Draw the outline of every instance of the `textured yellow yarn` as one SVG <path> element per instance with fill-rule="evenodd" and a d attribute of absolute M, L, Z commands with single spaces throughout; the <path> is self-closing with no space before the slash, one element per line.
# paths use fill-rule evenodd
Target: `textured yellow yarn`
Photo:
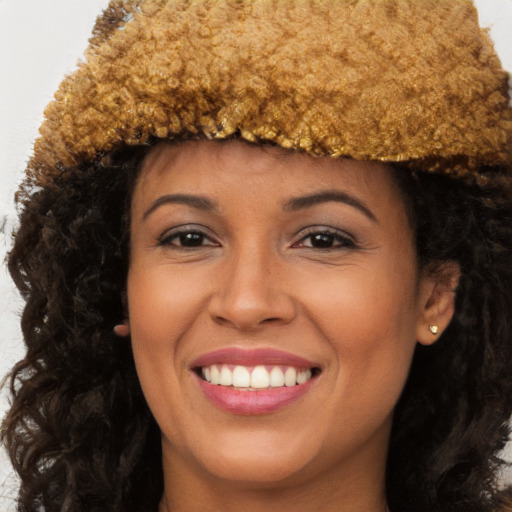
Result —
<path fill-rule="evenodd" d="M 459 175 L 476 174 L 483 165 L 494 165 L 510 171 L 512 150 L 512 114 L 509 104 L 507 74 L 503 71 L 486 33 L 478 28 L 476 10 L 469 0 L 177 0 L 115 1 L 98 20 L 85 58 L 76 72 L 65 79 L 45 113 L 46 119 L 27 170 L 29 177 L 42 184 L 62 167 L 83 163 L 124 144 L 142 144 L 151 137 L 170 139 L 196 135 L 223 139 L 237 132 L 247 141 L 272 141 L 285 148 L 293 148 L 317 156 L 326 155 L 385 161 L 414 161 L 420 168 Z"/>

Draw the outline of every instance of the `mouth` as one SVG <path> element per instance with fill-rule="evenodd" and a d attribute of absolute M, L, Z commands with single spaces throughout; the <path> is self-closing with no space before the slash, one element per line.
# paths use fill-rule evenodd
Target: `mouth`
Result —
<path fill-rule="evenodd" d="M 200 379 L 214 385 L 245 391 L 269 390 L 278 388 L 298 386 L 304 384 L 320 374 L 320 368 L 316 367 L 299 367 L 284 365 L 261 365 L 249 366 L 221 363 L 198 367 L 193 368 Z"/>
<path fill-rule="evenodd" d="M 228 348 L 204 355 L 193 363 L 192 370 L 205 397 L 217 407 L 230 413 L 248 415 L 269 413 L 289 405 L 308 393 L 321 373 L 321 369 L 319 365 L 295 355 L 272 349 L 260 349 L 250 350 L 234 348 Z"/>

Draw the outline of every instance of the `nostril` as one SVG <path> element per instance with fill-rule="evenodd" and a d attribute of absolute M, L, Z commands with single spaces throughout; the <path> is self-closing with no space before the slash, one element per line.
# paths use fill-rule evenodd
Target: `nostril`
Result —
<path fill-rule="evenodd" d="M 219 316 L 215 316 L 214 319 L 215 321 L 221 324 L 226 324 L 231 322 L 226 318 L 222 316 L 218 315 Z"/>
<path fill-rule="evenodd" d="M 240 329 L 254 329 L 263 324 L 268 324 L 277 323 L 281 320 L 278 316 L 259 319 L 255 316 L 244 316 L 232 315 L 231 318 L 220 315 L 215 315 L 214 319 L 217 323 L 225 325 L 230 324 L 234 325 Z"/>
<path fill-rule="evenodd" d="M 253 330 L 264 325 L 276 325 L 280 323 L 287 323 L 295 317 L 295 307 L 292 300 L 287 294 L 275 291 L 273 295 L 258 293 L 252 289 L 252 295 L 245 290 L 232 290 L 225 294 L 215 294 L 211 299 L 208 306 L 208 312 L 210 316 L 217 324 L 233 326 L 240 330 Z"/>

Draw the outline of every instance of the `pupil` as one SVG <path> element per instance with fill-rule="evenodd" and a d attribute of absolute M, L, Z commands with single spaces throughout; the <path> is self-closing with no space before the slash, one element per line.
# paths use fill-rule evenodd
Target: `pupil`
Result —
<path fill-rule="evenodd" d="M 203 235 L 199 233 L 184 233 L 186 234 L 181 234 L 179 238 L 182 246 L 193 247 L 202 245 L 203 241 Z"/>
<path fill-rule="evenodd" d="M 332 247 L 333 243 L 333 236 L 328 234 L 317 234 L 312 237 L 312 245 L 315 247 L 321 248 L 325 248 Z"/>

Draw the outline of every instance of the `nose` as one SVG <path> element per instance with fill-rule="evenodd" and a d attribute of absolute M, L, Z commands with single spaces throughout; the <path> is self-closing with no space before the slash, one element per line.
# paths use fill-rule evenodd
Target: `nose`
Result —
<path fill-rule="evenodd" d="M 216 279 L 217 283 L 216 290 L 212 296 L 209 305 L 209 315 L 215 322 L 233 327 L 241 331 L 252 331 L 269 324 L 286 324 L 293 320 L 296 314 L 296 306 L 286 283 L 287 279 L 284 274 L 282 266 L 278 261 L 279 257 L 267 254 L 262 250 L 250 250 L 238 254 L 229 261 L 225 262 Z"/>

